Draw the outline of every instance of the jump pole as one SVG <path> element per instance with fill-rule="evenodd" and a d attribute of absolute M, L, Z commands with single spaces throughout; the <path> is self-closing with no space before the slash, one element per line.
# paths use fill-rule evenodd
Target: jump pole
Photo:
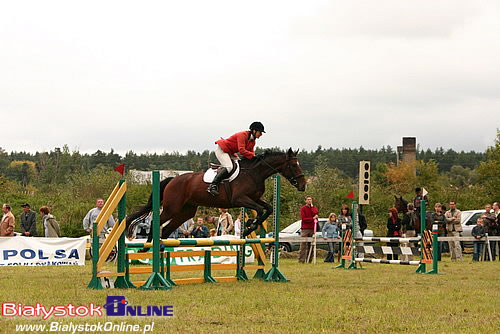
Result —
<path fill-rule="evenodd" d="M 420 237 L 421 235 L 420 244 L 421 249 L 420 256 L 421 262 L 417 269 L 416 268 L 416 273 L 425 273 L 426 271 L 426 265 L 423 261 L 424 257 L 424 249 L 425 245 L 424 240 L 424 233 L 426 222 L 426 205 L 425 200 L 421 200 L 420 203 Z"/>
<path fill-rule="evenodd" d="M 283 275 L 279 269 L 279 243 L 280 221 L 280 194 L 281 180 L 279 175 L 275 175 L 274 178 L 273 204 L 274 210 L 273 218 L 274 228 L 274 251 L 272 259 L 272 266 L 270 270 L 265 274 L 264 279 L 265 281 L 282 282 L 288 282 L 289 280 Z"/>
<path fill-rule="evenodd" d="M 141 286 L 140 289 L 148 290 L 171 289 L 172 287 L 160 273 L 160 242 L 161 244 L 160 235 L 160 190 L 159 171 L 152 171 L 152 201 L 153 217 L 152 221 L 153 237 L 153 272 L 144 285 Z"/>

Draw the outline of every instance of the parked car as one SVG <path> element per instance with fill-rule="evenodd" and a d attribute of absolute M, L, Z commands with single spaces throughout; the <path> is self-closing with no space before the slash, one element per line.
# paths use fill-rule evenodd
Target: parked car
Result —
<path fill-rule="evenodd" d="M 463 232 L 462 230 L 461 236 L 466 237 L 470 237 L 472 236 L 471 232 L 474 227 L 477 223 L 477 219 L 480 218 L 481 214 L 485 213 L 485 212 L 484 208 L 483 210 L 470 210 L 462 211 L 461 222 Z M 463 244 L 464 247 L 473 247 L 473 242 L 471 241 L 464 241 Z"/>
<path fill-rule="evenodd" d="M 296 239 L 300 238 L 301 219 L 284 228 L 279 234 L 280 242 L 280 247 L 282 251 L 288 252 L 295 251 L 299 250 L 300 246 L 300 242 L 291 241 L 281 242 L 281 238 L 292 239 Z M 322 238 L 322 231 L 323 225 L 329 220 L 326 218 L 318 218 L 318 225 L 316 234 L 317 240 L 317 248 L 321 249 L 328 250 L 327 242 Z M 364 230 L 364 236 L 371 237 L 373 236 L 373 231 L 368 229 Z M 270 237 L 274 237 L 272 232 L 267 235 Z"/>

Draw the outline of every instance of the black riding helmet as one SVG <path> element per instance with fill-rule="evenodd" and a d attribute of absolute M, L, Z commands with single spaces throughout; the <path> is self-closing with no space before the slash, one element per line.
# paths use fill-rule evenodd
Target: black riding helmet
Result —
<path fill-rule="evenodd" d="M 259 131 L 263 133 L 265 133 L 264 129 L 264 125 L 260 122 L 256 121 L 258 122 L 254 122 L 249 126 L 250 130 L 254 130 Z"/>

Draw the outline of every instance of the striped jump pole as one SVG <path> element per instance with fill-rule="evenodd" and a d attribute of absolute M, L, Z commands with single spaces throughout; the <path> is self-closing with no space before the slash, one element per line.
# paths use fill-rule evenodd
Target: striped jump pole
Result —
<path fill-rule="evenodd" d="M 356 246 L 356 240 L 355 238 L 357 233 L 356 226 L 358 219 L 358 204 L 355 200 L 352 204 L 352 239 L 351 243 L 352 251 L 351 262 L 347 269 L 361 269 L 357 267 L 356 260 L 356 253 L 357 255 Z"/>
<path fill-rule="evenodd" d="M 264 279 L 265 281 L 282 282 L 287 282 L 289 281 L 281 272 L 279 268 L 279 243 L 280 221 L 280 198 L 281 194 L 280 190 L 281 184 L 281 180 L 279 175 L 274 175 L 273 207 L 274 211 L 273 215 L 274 235 L 274 247 L 272 261 L 272 266 L 270 270 L 265 274 Z"/>
<path fill-rule="evenodd" d="M 432 244 L 432 260 L 433 268 L 429 271 L 425 273 L 427 274 L 438 274 L 438 225 L 433 223 L 432 232 L 433 239 Z"/>

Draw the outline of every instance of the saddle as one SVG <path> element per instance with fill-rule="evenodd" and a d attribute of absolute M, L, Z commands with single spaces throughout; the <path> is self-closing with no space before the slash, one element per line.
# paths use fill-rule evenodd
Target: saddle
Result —
<path fill-rule="evenodd" d="M 214 178 L 217 173 L 218 168 L 222 167 L 221 165 L 210 163 L 209 169 L 204 173 L 203 177 L 203 181 L 208 184 L 212 183 L 212 182 Z M 225 181 L 232 182 L 238 176 L 240 171 L 240 167 L 238 162 L 234 160 L 232 160 L 233 166 L 233 168 L 229 176 L 224 179 L 223 182 Z"/>

